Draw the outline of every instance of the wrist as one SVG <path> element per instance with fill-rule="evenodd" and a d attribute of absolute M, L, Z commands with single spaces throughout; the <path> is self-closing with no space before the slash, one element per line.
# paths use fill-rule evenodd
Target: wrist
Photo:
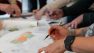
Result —
<path fill-rule="evenodd" d="M 64 45 L 66 50 L 70 51 L 74 51 L 72 49 L 72 44 L 74 43 L 75 37 L 76 36 L 67 36 L 64 41 Z"/>
<path fill-rule="evenodd" d="M 68 29 L 68 35 L 70 35 L 75 36 L 76 34 L 76 30 L 71 28 L 70 26 Z"/>

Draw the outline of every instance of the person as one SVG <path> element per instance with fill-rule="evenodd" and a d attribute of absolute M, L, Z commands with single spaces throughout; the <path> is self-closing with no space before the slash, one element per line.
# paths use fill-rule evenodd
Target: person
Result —
<path fill-rule="evenodd" d="M 32 11 L 37 9 L 38 2 L 37 4 L 38 0 L 29 0 L 29 11 L 32 12 L 34 12 Z M 44 6 L 46 5 L 46 1 L 48 0 L 39 0 L 40 8 L 40 9 Z"/>
<path fill-rule="evenodd" d="M 54 40 L 54 42 L 46 47 L 39 49 L 38 53 L 42 53 L 40 52 L 45 51 L 45 53 L 64 53 L 66 50 L 71 51 L 78 53 L 94 53 L 94 41 L 93 43 L 94 39 L 94 22 L 93 24 L 87 27 L 75 29 L 68 28 L 60 26 L 53 26 L 49 29 L 49 33 L 50 37 Z M 92 17 L 94 16 L 94 13 L 90 14 L 92 15 L 88 14 L 85 15 Z"/>
<path fill-rule="evenodd" d="M 20 16 L 21 12 L 21 8 L 22 4 L 18 1 L 14 0 L 0 0 L 0 15 L 2 15 L 7 13 L 9 14 L 13 14 L 13 13 L 17 15 L 15 16 Z"/>
<path fill-rule="evenodd" d="M 54 4 L 54 5 L 51 5 L 51 4 L 45 6 L 35 15 L 36 16 L 36 18 L 40 18 L 40 17 L 43 13 L 45 11 L 45 9 L 48 9 L 51 13 L 54 12 L 54 14 L 56 14 L 56 15 L 50 16 L 52 19 L 57 19 L 63 16 L 64 17 L 64 16 L 73 16 L 74 18 L 71 17 L 71 18 L 68 18 L 68 23 L 70 22 L 73 23 L 73 22 L 71 22 L 74 19 L 81 14 L 86 12 L 92 12 L 94 8 L 93 7 L 94 6 L 93 4 L 93 1 L 90 0 L 78 0 L 77 1 L 75 0 L 75 2 L 73 4 L 71 2 L 73 2 L 74 0 L 72 1 L 71 0 L 63 0 L 61 1 L 61 0 L 56 0 L 57 2 L 51 3 Z M 76 28 L 78 24 L 80 24 L 78 27 L 79 29 L 80 27 L 88 26 L 88 25 L 81 26 L 80 22 L 77 23 L 77 24 L 75 23 L 75 25 L 73 24 L 75 28 L 75 25 L 76 25 Z M 56 9 L 61 7 L 61 4 L 63 8 L 60 9 Z M 68 3 L 71 3 L 72 5 L 67 5 Z M 82 20 L 80 18 L 77 18 L 78 20 Z M 66 5 L 69 7 L 66 7 Z M 55 4 L 57 4 L 56 6 Z M 53 9 L 51 10 L 51 9 Z M 61 10 L 61 9 L 63 9 Z M 58 4 L 59 3 L 59 4 Z M 50 6 L 51 5 L 51 6 Z M 55 5 L 55 6 L 54 5 Z M 65 6 L 65 7 L 64 7 Z M 50 10 L 49 9 L 50 9 Z M 58 14 L 59 13 L 59 14 Z M 68 24 L 69 25 L 69 24 Z M 90 25 L 90 24 L 89 25 Z"/>

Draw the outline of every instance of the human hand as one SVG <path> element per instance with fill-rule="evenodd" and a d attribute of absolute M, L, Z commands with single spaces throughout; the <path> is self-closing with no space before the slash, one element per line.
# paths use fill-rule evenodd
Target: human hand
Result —
<path fill-rule="evenodd" d="M 45 51 L 45 53 L 64 53 L 65 49 L 64 44 L 64 39 L 61 39 L 51 44 L 46 47 L 39 49 L 38 53 L 42 53 L 40 52 Z"/>
<path fill-rule="evenodd" d="M 43 16 L 41 15 L 46 15 L 46 16 L 51 18 L 52 19 L 58 19 L 62 17 L 63 15 L 63 11 L 60 9 L 52 9 L 54 10 L 50 9 L 46 9 L 45 11 L 40 10 L 36 12 L 35 17 L 37 19 L 39 19 Z"/>
<path fill-rule="evenodd" d="M 52 9 L 54 10 L 49 9 L 48 11 L 47 9 L 49 17 L 52 19 L 58 19 L 62 17 L 63 15 L 63 11 L 60 9 Z M 47 13 L 47 12 L 46 11 L 46 13 Z"/>
<path fill-rule="evenodd" d="M 68 28 L 66 28 L 61 26 L 55 25 L 57 26 L 52 26 L 49 30 L 49 32 L 48 32 L 51 38 L 55 41 L 60 40 L 58 39 L 62 39 L 68 35 Z"/>
<path fill-rule="evenodd" d="M 65 25 L 65 27 L 77 28 L 77 27 L 83 20 L 83 15 L 81 15 L 79 16 L 71 22 Z"/>
<path fill-rule="evenodd" d="M 34 15 L 40 10 L 37 9 L 33 10 L 33 13 Z"/>
<path fill-rule="evenodd" d="M 38 9 L 34 10 L 33 9 L 33 13 L 35 17 L 35 19 L 40 20 L 42 16 L 43 13 Z"/>
<path fill-rule="evenodd" d="M 9 14 L 12 14 L 13 11 L 10 5 L 8 4 L 0 4 L 0 10 L 5 12 Z"/>
<path fill-rule="evenodd" d="M 11 8 L 13 9 L 13 13 L 14 11 L 16 16 L 20 16 L 21 14 L 21 10 L 18 6 L 17 4 L 11 4 Z"/>
<path fill-rule="evenodd" d="M 43 12 L 39 11 L 41 10 L 36 10 L 35 13 L 35 19 L 40 20 L 43 15 Z"/>

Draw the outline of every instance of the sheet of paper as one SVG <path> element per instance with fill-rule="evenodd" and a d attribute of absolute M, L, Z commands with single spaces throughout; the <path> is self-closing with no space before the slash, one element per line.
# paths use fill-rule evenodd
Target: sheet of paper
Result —
<path fill-rule="evenodd" d="M 32 53 L 37 53 L 39 48 L 45 47 L 44 46 L 47 46 L 48 44 L 52 43 L 52 40 L 49 38 L 48 39 L 44 40 L 44 38 L 46 37 L 47 34 L 47 30 L 48 30 L 47 27 L 37 27 L 31 30 L 31 29 L 27 29 L 27 30 L 15 31 L 15 32 L 11 32 L 11 33 L 9 33 L 3 36 L 3 37 L 1 37 L 1 39 L 0 39 L 0 49 L 1 49 L 2 53 L 31 53 L 32 52 Z M 19 43 L 19 42 L 15 43 L 11 41 L 18 40 L 22 41 L 22 42 Z M 44 31 L 38 32 L 40 29 L 45 29 Z M 23 36 L 26 36 L 27 39 L 25 39 Z M 21 39 L 19 39 L 19 36 Z M 28 33 L 29 31 L 30 33 Z M 30 34 L 32 34 L 31 36 Z M 30 36 L 28 36 L 29 34 Z M 23 41 L 23 40 L 25 40 Z M 32 32 L 32 33 L 31 33 Z M 17 38 L 18 38 L 18 39 Z"/>

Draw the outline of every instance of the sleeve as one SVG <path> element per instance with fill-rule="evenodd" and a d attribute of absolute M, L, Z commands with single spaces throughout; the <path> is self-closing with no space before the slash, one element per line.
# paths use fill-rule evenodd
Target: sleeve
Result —
<path fill-rule="evenodd" d="M 75 15 L 79 15 L 89 10 L 87 9 L 93 4 L 94 0 L 79 0 L 76 2 L 71 6 L 70 7 L 66 7 L 62 8 L 63 11 L 65 16 Z"/>
<path fill-rule="evenodd" d="M 10 4 L 16 4 L 17 3 L 16 0 L 9 0 Z"/>
<path fill-rule="evenodd" d="M 92 13 L 84 13 L 83 18 L 83 23 L 87 24 L 88 25 L 89 24 L 90 26 L 93 22 L 94 24 L 94 12 L 90 12 Z"/>
<path fill-rule="evenodd" d="M 45 11 L 47 9 L 55 9 L 60 8 L 66 5 L 71 1 L 69 0 L 55 0 L 55 1 L 51 3 L 44 6 L 40 11 Z"/>
<path fill-rule="evenodd" d="M 85 35 L 86 37 L 90 37 L 94 36 L 94 22 L 93 24 L 89 26 Z"/>

